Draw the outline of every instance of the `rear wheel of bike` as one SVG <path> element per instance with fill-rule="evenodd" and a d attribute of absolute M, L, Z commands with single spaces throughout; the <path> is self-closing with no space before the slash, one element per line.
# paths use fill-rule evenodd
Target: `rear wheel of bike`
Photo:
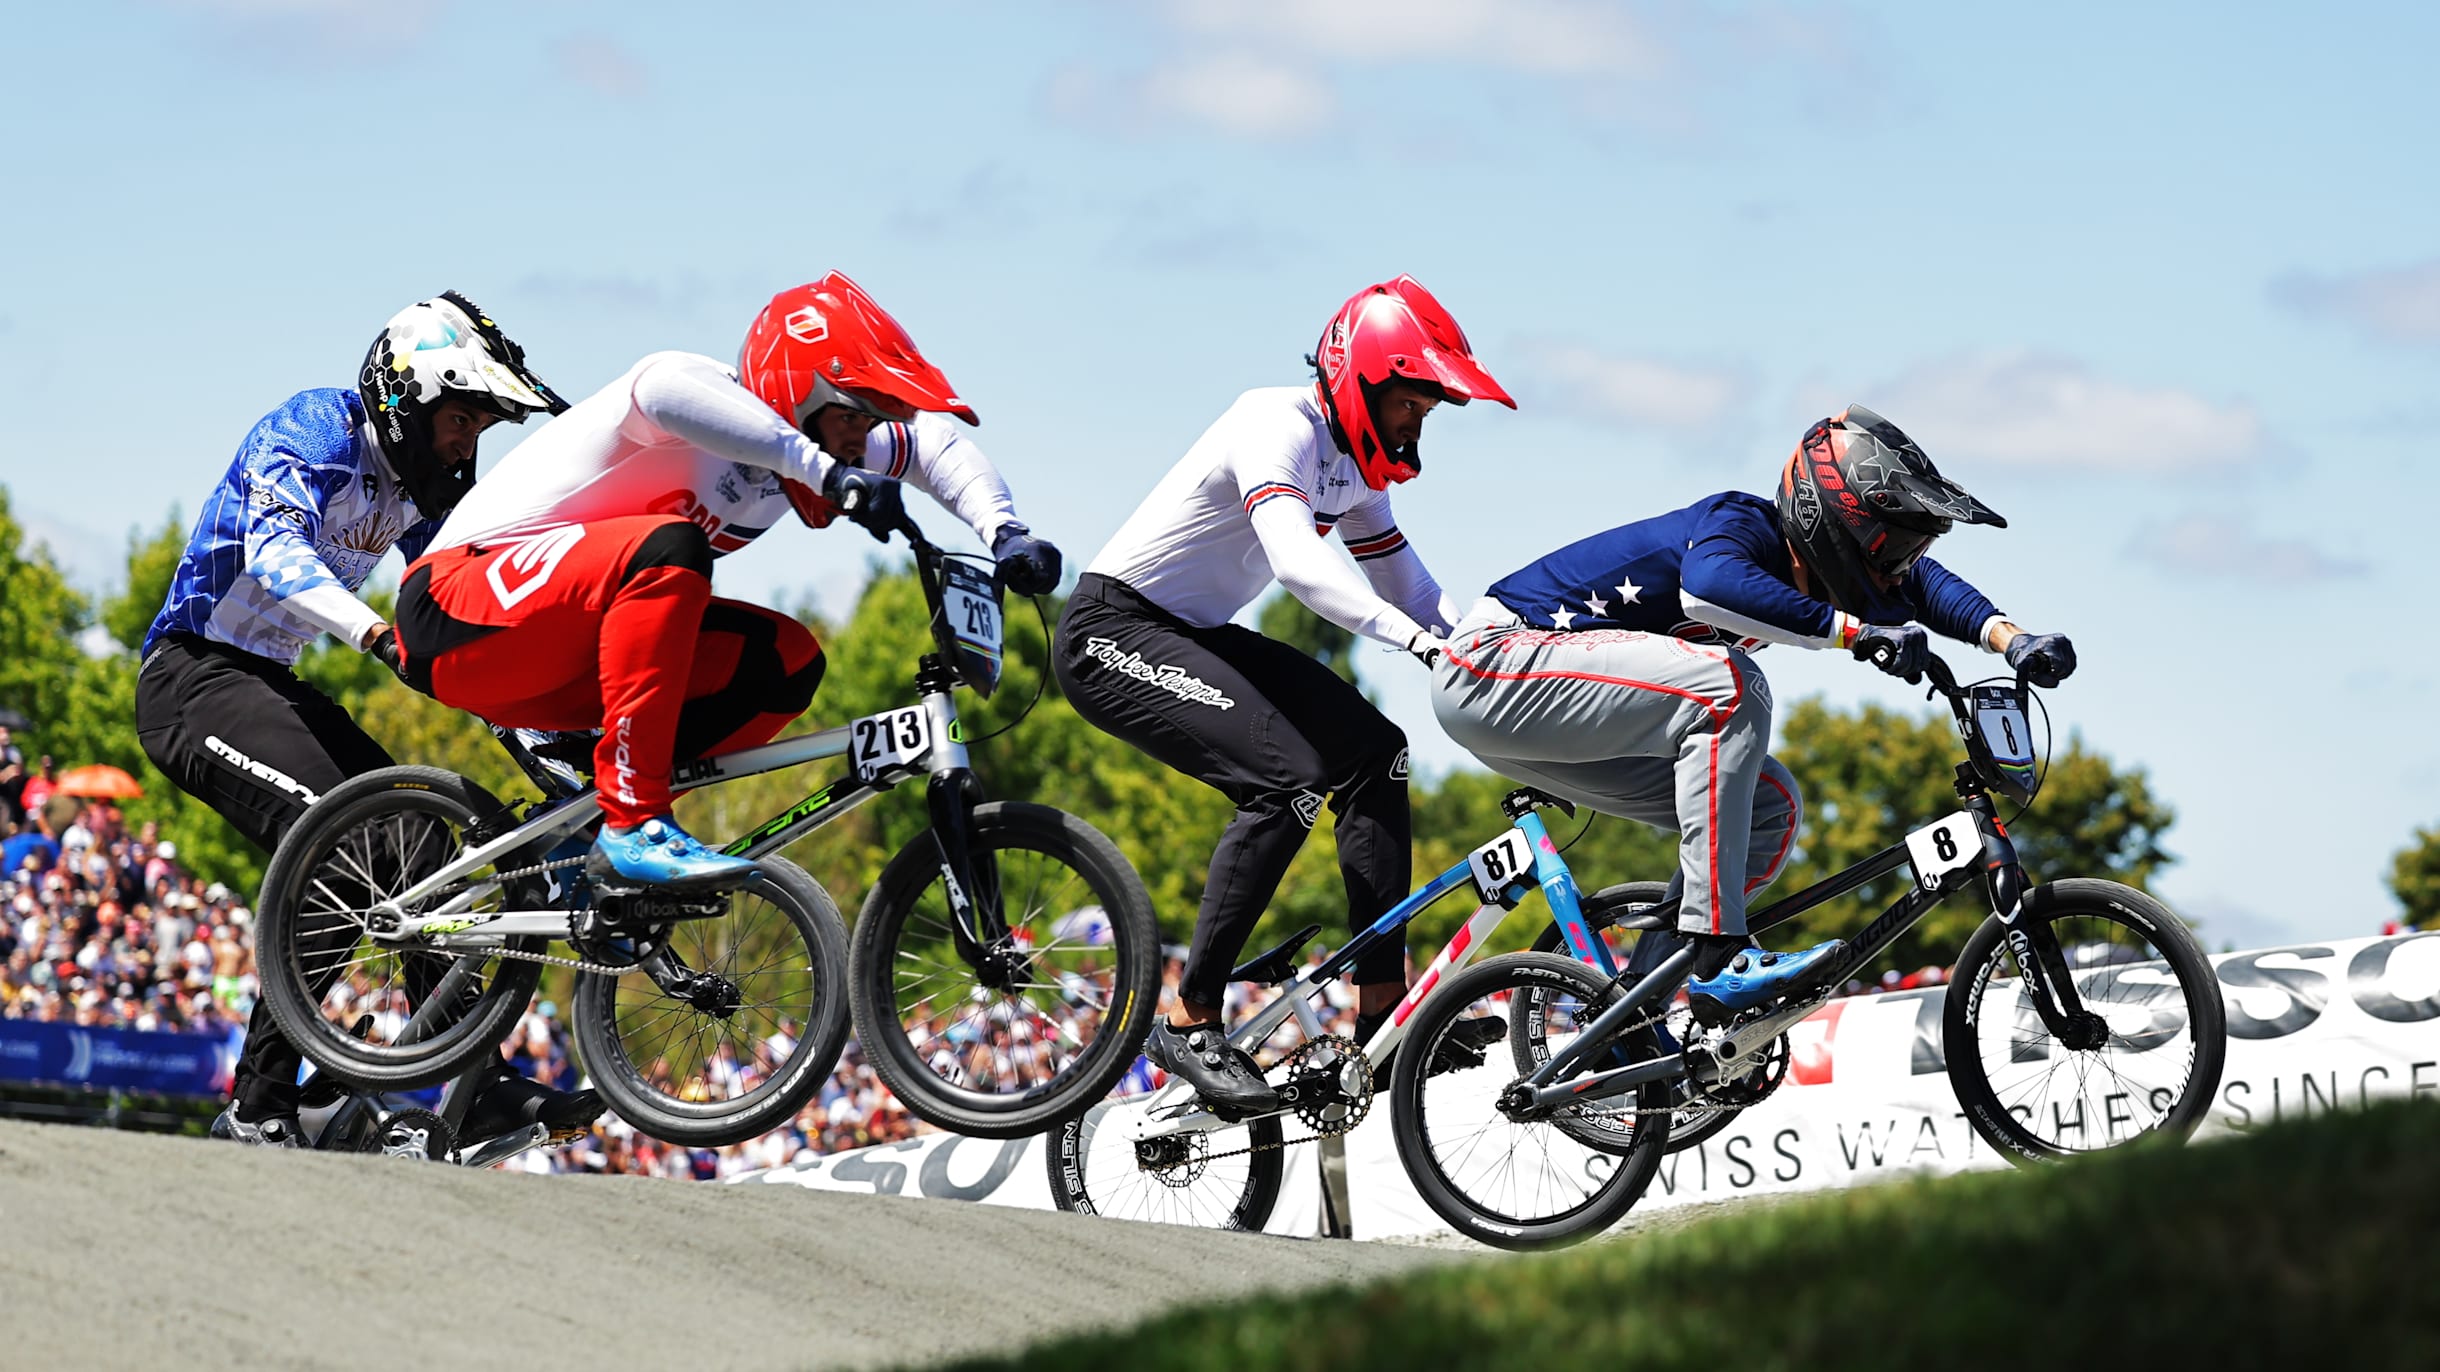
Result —
<path fill-rule="evenodd" d="M 1557 1248 L 1607 1230 L 1632 1207 L 1649 1184 L 1666 1147 L 1671 1090 L 1665 1081 L 1634 1089 L 1634 1114 L 1612 1108 L 1609 1124 L 1633 1130 L 1623 1146 L 1597 1146 L 1582 1139 L 1584 1105 L 1569 1105 L 1556 1115 L 1520 1118 L 1499 1103 L 1505 1090 L 1565 1048 L 1619 994 L 1617 988 L 1573 958 L 1522 952 L 1486 960 L 1443 985 L 1422 1004 L 1400 1049 L 1390 1095 L 1400 1163 L 1428 1205 L 1461 1233 L 1498 1248 Z M 1458 1022 L 1485 1015 L 1510 1016 L 1509 1032 L 1482 1065 L 1429 1075 L 1427 1069 Z M 1649 1036 L 1629 1035 L 1618 1050 L 1639 1059 L 1652 1050 L 1633 1046 Z"/>
<path fill-rule="evenodd" d="M 1140 1101 L 1108 1101 L 1062 1123 L 1046 1139 L 1045 1157 L 1051 1194 L 1058 1209 L 1079 1213 L 1226 1230 L 1259 1231 L 1271 1215 L 1280 1190 L 1283 1168 L 1282 1130 L 1276 1115 L 1208 1133 L 1154 1130 L 1142 1144 L 1134 1140 L 1144 1107 Z"/>
<path fill-rule="evenodd" d="M 441 949 L 374 937 L 367 925 L 373 909 L 456 859 L 470 846 L 469 829 L 506 820 L 505 807 L 480 786 L 458 775 L 427 767 L 393 767 L 349 779 L 311 806 L 281 842 L 267 870 L 256 914 L 256 955 L 262 993 L 281 1032 L 320 1068 L 351 1084 L 380 1091 L 412 1091 L 447 1081 L 497 1046 L 523 1010 L 539 979 L 540 964 L 502 952 L 541 953 L 547 942 L 539 937 L 496 940 L 482 947 Z M 541 854 L 521 851 L 480 869 L 405 913 L 431 908 L 464 891 L 480 893 L 466 912 L 472 920 L 505 909 L 543 909 L 546 894 L 538 877 L 502 882 L 497 873 L 539 863 Z M 456 991 L 409 1040 L 410 1021 L 445 978 L 458 978 Z"/>
<path fill-rule="evenodd" d="M 2056 939 L 2084 1008 L 2099 1017 L 2090 1042 L 2073 1044 L 2052 1032 L 2023 991 L 2008 926 L 1988 918 L 1967 942 L 1946 995 L 1944 1042 L 1951 1085 L 1974 1129 L 2012 1161 L 2025 1164 L 2118 1146 L 2151 1135 L 2183 1140 L 2206 1113 L 2219 1083 L 2226 1047 L 2225 1008 L 2215 973 L 2191 932 L 2166 906 L 2131 888 L 2101 879 L 2067 879 L 2034 887 L 2024 898 L 2022 921 L 2045 927 Z"/>
<path fill-rule="evenodd" d="M 1023 803 L 987 803 L 974 808 L 968 842 L 978 882 L 1001 909 L 1010 944 L 980 970 L 958 951 L 936 840 L 928 830 L 891 859 L 864 905 L 853 935 L 854 1016 L 858 1039 L 875 1071 L 912 1113 L 938 1126 L 973 1137 L 1014 1138 L 1038 1133 L 1110 1091 L 1140 1053 L 1159 991 L 1160 952 L 1150 903 L 1137 874 L 1109 840 L 1078 818 L 1051 808 Z"/>
<path fill-rule="evenodd" d="M 1660 936 L 1660 931 L 1615 930 L 1615 924 L 1667 899 L 1666 882 L 1644 881 L 1612 885 L 1584 898 L 1583 913 L 1588 926 L 1607 944 L 1614 964 L 1624 969 L 1641 938 Z M 1742 1112 L 1740 1107 L 1706 1103 L 1696 1099 L 1683 1078 L 1675 1088 L 1680 1107 L 1672 1117 L 1668 1139 L 1669 1153 L 1700 1145 L 1727 1127 Z M 1563 1126 L 1583 1142 L 1622 1152 L 1634 1135 L 1632 1114 L 1621 1119 L 1590 1108 L 1584 1116 Z M 1672 1002 L 1661 1025 L 1680 1046 L 1696 1031 L 1690 1011 L 1682 1002 Z M 1531 951 L 1569 955 L 1560 925 L 1555 920 L 1537 935 Z M 1629 1103 L 1610 1100 L 1613 1107 Z"/>
<path fill-rule="evenodd" d="M 761 877 L 727 894 L 728 914 L 674 923 L 661 949 L 629 972 L 581 975 L 574 997 L 572 1028 L 582 1063 L 593 1084 L 623 1119 L 647 1135 L 685 1146 L 717 1148 L 775 1129 L 802 1108 L 837 1063 L 849 1029 L 846 926 L 829 895 L 799 866 L 775 856 L 757 859 Z"/>

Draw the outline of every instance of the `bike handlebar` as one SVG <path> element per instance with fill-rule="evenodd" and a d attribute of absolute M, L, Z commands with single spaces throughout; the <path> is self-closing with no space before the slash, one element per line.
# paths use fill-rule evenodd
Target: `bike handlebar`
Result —
<path fill-rule="evenodd" d="M 1925 673 L 1935 691 L 1953 701 L 1960 701 L 1964 693 L 1952 669 L 1938 653 L 1927 651 L 1925 655 Z M 1860 657 L 1885 670 L 1895 650 L 1886 645 Z M 2019 691 L 2028 691 L 2032 688 L 2024 672 L 2018 671 L 2016 678 Z"/>

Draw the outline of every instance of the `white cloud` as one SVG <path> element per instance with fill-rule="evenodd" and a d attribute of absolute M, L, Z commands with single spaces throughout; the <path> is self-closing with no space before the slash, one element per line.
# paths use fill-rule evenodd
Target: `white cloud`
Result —
<path fill-rule="evenodd" d="M 1228 53 L 1157 67 L 1140 80 L 1139 99 L 1146 110 L 1205 124 L 1229 133 L 1260 138 L 1288 136 L 1311 130 L 1334 114 L 1336 101 L 1329 88 L 1316 78 L 1293 67 L 1244 54 Z"/>
<path fill-rule="evenodd" d="M 1693 368 L 1648 358 L 1605 354 L 1577 345 L 1551 344 L 1528 347 L 1535 380 L 1552 387 L 1556 406 L 1597 418 L 1688 434 L 1709 431 L 1736 417 L 1751 388 L 1746 376 L 1733 370 Z"/>
<path fill-rule="evenodd" d="M 1171 0 L 1171 22 L 1191 34 L 1269 45 L 1307 58 L 1371 65 L 1444 60 L 1543 74 L 1648 71 L 1662 62 L 1661 45 L 1619 4 L 1579 0 Z"/>
<path fill-rule="evenodd" d="M 2130 556 L 2169 571 L 2205 577 L 2287 585 L 2356 577 L 2366 572 L 2365 563 L 2328 555 L 2302 541 L 2261 536 L 2233 519 L 2196 513 L 2162 526 L 2148 527 L 2139 532 L 2128 550 Z"/>
<path fill-rule="evenodd" d="M 1881 74 L 1874 91 L 1889 85 L 1886 54 L 1860 39 L 1871 28 L 1843 7 L 1756 0 L 1729 11 L 1656 0 L 1168 0 L 1125 12 L 1149 15 L 1158 59 L 1123 75 L 1076 65 L 1052 77 L 1048 99 L 1055 112 L 1128 127 L 1147 114 L 1181 117 L 1239 137 L 1277 138 L 1305 132 L 1340 115 L 1342 80 L 1354 71 L 1417 73 L 1436 109 L 1450 78 L 1485 73 L 1515 78 L 1597 124 L 1620 120 L 1678 138 L 1704 130 L 1714 108 L 1772 92 L 1804 92 L 1816 83 L 1796 78 L 1814 70 L 1844 68 L 1843 55 L 1871 48 Z M 1401 133 L 1414 115 L 1374 114 Z M 1856 99 L 1848 93 L 1834 103 L 1844 117 Z"/>
<path fill-rule="evenodd" d="M 1053 112 L 1081 122 L 1133 131 L 1148 123 L 1201 125 L 1237 137 L 1278 140 L 1306 134 L 1334 118 L 1338 102 L 1327 83 L 1301 68 L 1234 50 L 1161 64 L 1139 74 L 1111 77 L 1081 66 L 1068 66 L 1053 75 L 1046 98 Z"/>
<path fill-rule="evenodd" d="M 2440 344 L 2440 259 L 2403 267 L 2333 276 L 2297 272 L 2271 284 L 2273 301 L 2306 316 L 2336 318 L 2381 341 L 2414 344 Z"/>
<path fill-rule="evenodd" d="M 1953 456 L 2039 467 L 2156 473 L 2224 467 L 2249 461 L 2265 453 L 2269 442 L 2258 414 L 2244 403 L 2220 404 L 2185 390 L 2138 385 L 2098 375 L 2076 360 L 2020 351 L 1959 356 L 1921 366 L 1872 392 L 1849 397 L 1892 419 L 1943 463 Z"/>
<path fill-rule="evenodd" d="M 640 61 L 608 37 L 596 34 L 580 34 L 561 39 L 552 47 L 553 60 L 563 76 L 602 94 L 616 98 L 631 98 L 643 95 L 649 87 L 645 71 Z"/>

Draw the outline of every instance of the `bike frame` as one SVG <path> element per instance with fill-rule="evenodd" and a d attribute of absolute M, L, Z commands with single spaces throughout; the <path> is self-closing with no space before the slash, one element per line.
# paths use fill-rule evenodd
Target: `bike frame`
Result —
<path fill-rule="evenodd" d="M 944 624 L 942 560 L 948 558 L 908 520 L 899 527 L 914 550 L 938 651 L 923 656 L 916 674 L 917 704 L 926 714 L 931 738 L 924 752 L 864 777 L 851 776 L 823 787 L 721 848 L 726 855 L 757 858 L 776 851 L 845 816 L 880 794 L 917 775 L 929 776 L 927 796 L 959 952 L 973 962 L 1007 935 L 995 890 L 976 881 L 968 841 L 972 806 L 981 802 L 953 695 L 962 678 L 951 662 L 954 630 Z M 468 913 L 475 902 L 499 887 L 498 879 L 476 883 L 423 913 L 407 914 L 404 909 L 440 894 L 473 873 L 534 845 L 547 845 L 577 831 L 600 814 L 599 788 L 589 787 L 496 835 L 488 836 L 443 867 L 373 909 L 391 920 L 377 935 L 386 940 L 416 940 L 415 951 L 480 951 L 513 937 L 567 938 L 573 931 L 574 911 L 555 909 Z M 679 764 L 672 771 L 672 791 L 683 792 L 847 754 L 853 746 L 853 724 Z M 464 980 L 463 960 L 450 974 Z"/>
<path fill-rule="evenodd" d="M 1533 859 L 1529 882 L 1521 875 L 1479 906 L 1410 987 L 1385 1024 L 1361 1050 L 1369 1064 L 1384 1062 L 1403 1038 L 1412 1015 L 1441 982 L 1477 957 L 1501 922 L 1537 887 L 1544 895 L 1571 951 L 1609 976 L 1618 971 L 1607 944 L 1584 918 L 1580 891 L 1533 805 L 1558 803 L 1523 789 L 1509 797 L 1512 828 L 1524 836 Z M 1398 936 L 1415 917 L 1460 888 L 1478 888 L 1470 861 L 1460 861 L 1415 891 L 1317 965 L 1280 984 L 1273 1000 L 1228 1032 L 1231 1044 L 1250 1053 L 1293 1016 L 1306 1039 L 1322 1037 L 1323 1028 L 1313 1003 L 1326 985 L 1349 973 L 1369 951 Z M 1263 1116 L 1220 1117 L 1198 1103 L 1191 1087 L 1174 1077 L 1146 1098 L 1132 1120 L 1135 1142 L 1169 1134 L 1220 1131 Z"/>
<path fill-rule="evenodd" d="M 1979 879 L 2016 958 L 2025 991 L 2050 1032 L 2065 1038 L 2086 1013 L 2054 932 L 2046 922 L 2023 920 L 2023 900 L 2031 885 L 1991 798 L 1981 768 L 1989 758 L 1975 734 L 1964 697 L 1945 662 L 1934 655 L 1927 666 L 1935 687 L 1948 699 L 1968 746 L 1969 761 L 1958 766 L 1955 790 L 1981 841 L 1978 860 L 1917 881 L 1851 941 L 1847 956 L 1815 984 L 1757 1016 L 1736 1020 L 1677 1055 L 1573 1078 L 1569 1074 L 1661 1010 L 1693 966 L 1693 948 L 1682 946 L 1637 980 L 1569 1044 L 1521 1081 L 1520 1109 L 1544 1115 L 1585 1097 L 1609 1097 L 1649 1083 L 1693 1076 L 1705 1082 L 1731 1079 L 1752 1068 L 1782 1033 L 1826 1002 L 1837 987 L 1871 962 L 1945 899 Z M 1753 914 L 1748 928 L 1757 935 L 1915 861 L 1909 845 L 1902 842 Z M 1652 906 L 1645 916 L 1673 923 L 1679 899 Z"/>

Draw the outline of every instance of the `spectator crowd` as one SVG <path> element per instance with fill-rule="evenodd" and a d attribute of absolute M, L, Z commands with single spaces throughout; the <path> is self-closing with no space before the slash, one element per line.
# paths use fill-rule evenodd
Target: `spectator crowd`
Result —
<path fill-rule="evenodd" d="M 248 908 L 227 887 L 199 881 L 180 867 L 176 845 L 148 823 L 131 835 L 117 806 L 58 793 L 48 757 L 28 770 L 4 727 L 0 729 L 0 1017 L 138 1029 L 225 1034 L 245 1021 L 257 993 Z"/>

